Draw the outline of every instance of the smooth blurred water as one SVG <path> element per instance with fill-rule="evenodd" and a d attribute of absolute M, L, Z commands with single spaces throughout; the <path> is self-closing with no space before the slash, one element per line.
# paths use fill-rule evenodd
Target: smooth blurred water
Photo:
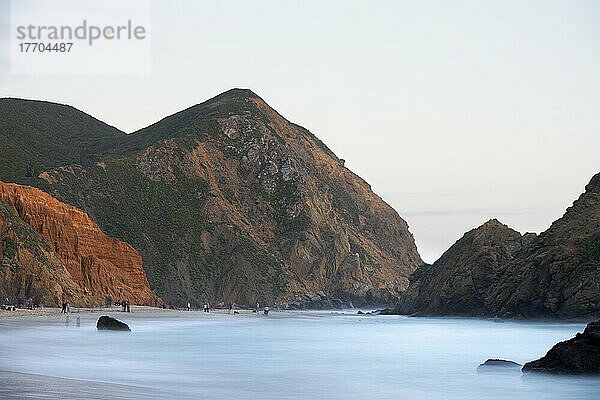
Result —
<path fill-rule="evenodd" d="M 476 373 L 476 367 L 488 358 L 506 358 L 522 363 L 541 356 L 556 342 L 569 338 L 584 328 L 584 324 L 558 323 L 497 322 L 473 319 L 411 318 L 396 316 L 364 316 L 327 313 L 273 313 L 267 317 L 260 315 L 207 315 L 193 312 L 158 318 L 128 318 L 119 312 L 114 315 L 130 324 L 132 333 L 96 332 L 95 317 L 82 320 L 82 328 L 66 327 L 60 320 L 41 323 L 0 321 L 0 370 L 18 373 L 0 372 L 0 398 L 145 398 L 262 399 L 512 399 L 598 399 L 600 395 L 600 379 L 521 375 L 521 372 Z"/>

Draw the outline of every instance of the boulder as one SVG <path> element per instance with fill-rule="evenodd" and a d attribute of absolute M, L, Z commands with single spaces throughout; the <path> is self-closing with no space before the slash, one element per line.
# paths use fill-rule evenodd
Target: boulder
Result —
<path fill-rule="evenodd" d="M 101 316 L 98 320 L 96 326 L 98 330 L 105 330 L 126 331 L 131 331 L 128 325 L 116 319 L 109 316 Z"/>
<path fill-rule="evenodd" d="M 480 372 L 488 372 L 502 370 L 519 370 L 522 365 L 516 362 L 508 360 L 500 359 L 488 359 L 483 363 L 478 366 L 477 371 Z"/>
<path fill-rule="evenodd" d="M 528 373 L 532 372 L 558 374 L 579 374 L 600 375 L 600 320 L 588 324 L 583 333 L 577 333 L 575 337 L 558 343 L 551 348 L 544 357 L 527 363 L 523 367 L 523 372 Z"/>

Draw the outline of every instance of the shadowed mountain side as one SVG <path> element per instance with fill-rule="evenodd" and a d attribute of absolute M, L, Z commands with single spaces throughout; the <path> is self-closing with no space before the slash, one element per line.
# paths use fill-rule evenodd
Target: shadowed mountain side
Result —
<path fill-rule="evenodd" d="M 573 318 L 584 319 L 600 316 L 600 173 L 592 178 L 585 191 L 550 228 L 538 236 L 531 234 L 521 235 L 495 220 L 467 233 L 434 264 L 421 267 L 412 274 L 410 286 L 401 296 L 396 312 L 403 314 L 436 315 L 497 316 L 505 318 Z"/>

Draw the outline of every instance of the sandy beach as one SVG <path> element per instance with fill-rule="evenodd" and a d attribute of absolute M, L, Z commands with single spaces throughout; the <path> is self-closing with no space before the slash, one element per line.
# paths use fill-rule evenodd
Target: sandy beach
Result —
<path fill-rule="evenodd" d="M 83 320 L 96 319 L 103 315 L 110 315 L 118 319 L 120 316 L 127 319 L 154 318 L 166 317 L 170 318 L 179 316 L 184 317 L 192 317 L 216 315 L 229 315 L 231 316 L 258 315 L 251 310 L 247 309 L 238 309 L 230 312 L 228 309 L 211 309 L 209 313 L 205 313 L 200 309 L 191 311 L 175 309 L 163 309 L 154 307 L 140 306 L 131 306 L 131 312 L 122 312 L 120 306 L 113 306 L 109 307 L 83 308 L 71 307 L 69 312 L 65 314 L 61 313 L 61 309 L 56 307 L 47 307 L 35 309 L 17 309 L 16 311 L 0 310 L 0 321 L 52 321 L 64 319 L 68 316 L 74 318 L 80 317 Z"/>

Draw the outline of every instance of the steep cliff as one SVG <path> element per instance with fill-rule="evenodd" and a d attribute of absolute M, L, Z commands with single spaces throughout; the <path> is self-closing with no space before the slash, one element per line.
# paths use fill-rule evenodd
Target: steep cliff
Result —
<path fill-rule="evenodd" d="M 496 316 L 508 318 L 587 318 L 600 316 L 600 173 L 592 178 L 585 191 L 566 212 L 563 217 L 554 222 L 549 229 L 536 237 L 529 235 L 524 236 L 493 220 L 468 233 L 454 245 L 432 266 L 423 266 L 413 273 L 409 287 L 402 295 L 396 311 L 405 314 Z"/>
<path fill-rule="evenodd" d="M 421 267 L 410 276 L 410 285 L 402 295 L 397 307 L 397 312 L 404 314 L 437 315 L 485 315 L 489 313 L 486 302 L 490 289 L 516 252 L 529 243 L 536 236 L 532 234 L 522 235 L 493 218 L 481 226 L 468 232 L 440 257 L 434 264 Z"/>
<path fill-rule="evenodd" d="M 26 171 L 12 173 L 11 179 L 38 187 L 83 210 L 108 234 L 130 243 L 142 254 L 147 275 L 153 290 L 167 301 L 181 304 L 192 302 L 287 303 L 298 296 L 314 296 L 319 292 L 359 304 L 390 302 L 407 286 L 409 274 L 422 263 L 407 225 L 390 206 L 374 193 L 366 182 L 346 168 L 340 159 L 309 131 L 286 120 L 251 91 L 235 89 L 168 117 L 138 132 L 115 139 L 114 146 L 77 162 L 46 167 L 34 178 L 26 177 Z M 55 112 L 40 113 L 35 118 L 54 120 Z M 0 172 L 5 167 L 0 159 Z"/>
<path fill-rule="evenodd" d="M 0 302 L 12 304 L 26 301 L 31 298 L 34 304 L 41 304 L 49 306 L 59 306 L 63 300 L 75 304 L 85 305 L 83 291 L 73 279 L 60 260 L 43 238 L 42 238 L 17 216 L 13 209 L 0 200 Z"/>
<path fill-rule="evenodd" d="M 600 174 L 596 174 L 585 188 L 585 192 L 567 210 L 563 217 L 554 222 L 549 229 L 542 233 L 528 246 L 518 253 L 499 277 L 490 293 L 489 307 L 502 317 L 529 317 L 583 318 L 600 316 Z"/>
<path fill-rule="evenodd" d="M 104 304 L 106 298 L 119 299 L 127 299 L 134 303 L 157 304 L 158 298 L 150 291 L 141 262 L 141 256 L 130 246 L 114 238 L 106 236 L 86 214 L 76 208 L 60 202 L 51 196 L 35 188 L 0 182 L 0 200 L 13 209 L 21 220 L 26 223 L 49 244 L 52 254 L 57 256 L 68 273 L 70 279 L 65 278 L 60 274 L 60 281 L 74 281 L 83 293 L 75 298 L 75 302 L 89 304 Z M 55 270 L 61 269 L 56 265 Z"/>

